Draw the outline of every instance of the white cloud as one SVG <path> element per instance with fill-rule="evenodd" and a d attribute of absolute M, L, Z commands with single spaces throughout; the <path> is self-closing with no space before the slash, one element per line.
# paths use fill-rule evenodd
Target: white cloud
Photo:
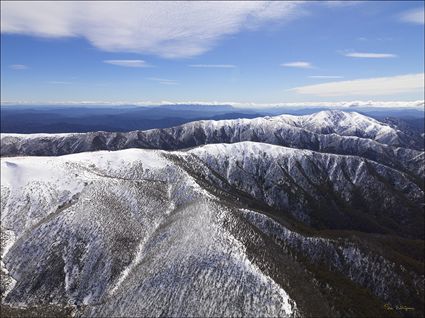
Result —
<path fill-rule="evenodd" d="M 368 96 L 391 95 L 408 92 L 419 91 L 424 91 L 424 73 L 420 73 L 418 74 L 411 74 L 388 77 L 384 77 L 344 81 L 330 82 L 321 84 L 296 87 L 289 90 L 299 94 L 314 95 L 324 97 L 347 96 Z"/>
<path fill-rule="evenodd" d="M 105 101 L 98 100 L 86 101 L 17 101 L 6 100 L 1 101 L 1 105 L 49 105 L 63 105 L 72 106 L 89 105 L 93 106 L 106 105 L 125 105 L 146 106 L 177 105 L 196 105 L 200 106 L 204 105 L 208 106 L 215 105 L 230 105 L 234 107 L 253 108 L 268 108 L 272 107 L 277 108 L 300 108 L 305 107 L 312 108 L 316 107 L 341 108 L 370 107 L 395 108 L 416 108 L 423 111 L 425 105 L 424 100 L 408 101 L 401 101 L 357 100 L 351 101 L 321 102 L 280 102 L 268 103 L 246 102 L 224 101 L 192 101 L 188 100 L 184 101 Z"/>
<path fill-rule="evenodd" d="M 160 84 L 165 85 L 178 85 L 178 83 L 173 81 L 159 81 Z"/>
<path fill-rule="evenodd" d="M 285 67 L 302 68 L 313 68 L 313 65 L 312 67 L 311 63 L 303 61 L 295 61 L 297 62 L 282 63 L 281 66 Z"/>
<path fill-rule="evenodd" d="M 398 55 L 387 53 L 374 53 L 356 52 L 351 52 L 349 53 L 345 53 L 344 55 L 348 57 L 361 58 L 396 58 L 397 56 Z"/>
<path fill-rule="evenodd" d="M 178 85 L 178 82 L 176 80 L 160 78 L 153 77 L 149 77 L 146 79 L 157 82 L 164 85 Z"/>
<path fill-rule="evenodd" d="M 408 101 L 390 101 L 368 100 L 369 101 L 361 100 L 352 101 L 343 101 L 329 102 L 325 101 L 315 102 L 281 102 L 271 103 L 237 102 L 228 102 L 216 103 L 219 105 L 231 105 L 235 107 L 264 108 L 268 108 L 272 107 L 277 108 L 301 108 L 305 107 L 310 108 L 320 108 L 324 107 L 329 108 L 344 108 L 367 107 L 390 108 L 416 108 L 423 111 L 425 105 L 424 100 Z M 213 103 L 209 103 L 203 102 L 206 105 L 212 105 Z M 189 104 L 189 102 L 181 102 L 181 104 Z M 202 101 L 197 104 L 202 104 Z"/>
<path fill-rule="evenodd" d="M 362 3 L 362 1 L 351 1 L 343 0 L 341 1 L 333 0 L 331 1 L 326 1 L 324 2 L 326 6 L 333 8 L 344 7 L 348 7 L 358 5 Z"/>
<path fill-rule="evenodd" d="M 395 40 L 391 37 L 380 37 L 372 38 L 362 37 L 358 37 L 357 40 L 360 41 L 370 41 L 374 40 L 379 41 L 390 41 Z"/>
<path fill-rule="evenodd" d="M 117 66 L 128 67 L 137 68 L 146 67 L 150 67 L 151 65 L 142 60 L 105 60 L 102 62 L 109 64 L 115 65 Z"/>
<path fill-rule="evenodd" d="M 227 64 L 191 64 L 193 65 L 189 65 L 189 67 L 196 68 L 235 68 L 236 66 L 237 65 Z"/>
<path fill-rule="evenodd" d="M 402 13 L 400 17 L 401 21 L 410 23 L 419 24 L 424 24 L 425 22 L 425 15 L 424 8 L 415 8 L 417 9 L 410 10 L 403 13 Z"/>
<path fill-rule="evenodd" d="M 13 64 L 9 66 L 11 69 L 16 70 L 24 70 L 28 69 L 28 66 L 21 64 Z"/>
<path fill-rule="evenodd" d="M 65 2 L 43 1 L 1 1 L 1 31 L 5 33 L 25 34 L 29 35 L 52 38 L 71 37 L 81 37 L 86 39 L 99 49 L 114 52 L 129 52 L 159 55 L 168 58 L 175 58 L 195 56 L 205 52 L 212 48 L 223 37 L 237 33 L 244 29 L 254 29 L 271 22 L 282 23 L 300 16 L 303 12 L 301 2 L 247 1 L 224 2 L 166 1 L 117 2 L 107 1 L 75 1 Z"/>
<path fill-rule="evenodd" d="M 46 83 L 50 84 L 59 85 L 65 85 L 72 84 L 72 82 L 66 81 L 49 81 Z"/>
<path fill-rule="evenodd" d="M 391 37 L 378 37 L 377 40 L 380 41 L 393 41 L 393 38 Z"/>
<path fill-rule="evenodd" d="M 313 76 L 309 76 L 309 78 L 318 79 L 338 79 L 343 78 L 343 76 L 339 76 L 327 75 L 315 75 Z"/>

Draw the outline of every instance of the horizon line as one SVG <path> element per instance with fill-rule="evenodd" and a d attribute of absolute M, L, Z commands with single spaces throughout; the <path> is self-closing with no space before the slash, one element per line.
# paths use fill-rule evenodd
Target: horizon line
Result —
<path fill-rule="evenodd" d="M 411 100 L 403 101 L 399 100 L 393 101 L 365 100 L 349 100 L 332 102 L 328 101 L 314 102 L 277 102 L 259 103 L 255 102 L 209 101 L 97 101 L 93 100 L 77 101 L 13 101 L 7 100 L 5 101 L 0 101 L 0 106 L 78 106 L 82 105 L 89 106 L 143 106 L 150 107 L 170 105 L 186 105 L 209 106 L 231 106 L 236 108 L 240 108 L 244 107 L 248 108 L 285 107 L 303 107 L 356 108 L 366 107 L 389 108 L 422 108 L 425 112 L 425 100 Z"/>

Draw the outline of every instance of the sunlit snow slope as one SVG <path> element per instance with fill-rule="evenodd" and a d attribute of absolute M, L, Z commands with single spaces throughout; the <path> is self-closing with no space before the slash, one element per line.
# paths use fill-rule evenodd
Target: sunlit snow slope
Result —
<path fill-rule="evenodd" d="M 288 316 L 297 313 L 296 304 L 282 287 L 262 271 L 247 257 L 244 245 L 222 225 L 229 220 L 230 209 L 219 203 L 182 170 L 159 152 L 136 150 L 127 150 L 114 153 L 91 153 L 55 158 L 18 158 L 2 160 L 2 228 L 11 230 L 10 247 L 5 256 L 4 263 L 13 281 L 6 289 L 6 301 L 15 304 L 36 304 L 40 302 L 68 302 L 90 306 L 86 310 L 86 315 L 117 316 L 145 316 L 152 315 L 195 316 L 248 315 Z"/>
<path fill-rule="evenodd" d="M 338 232 L 323 234 L 317 229 L 330 220 L 317 220 L 317 209 L 308 206 L 312 196 L 320 203 L 323 195 L 317 188 L 321 178 L 327 174 L 334 190 L 350 206 L 356 183 L 379 188 L 385 179 L 395 183 L 392 190 L 381 189 L 388 198 L 388 205 L 397 204 L 397 197 L 404 193 L 414 207 L 399 212 L 414 219 L 416 207 L 423 198 L 423 190 L 401 173 L 385 166 L 354 157 L 325 154 L 251 142 L 227 145 L 210 145 L 183 152 L 170 152 L 134 149 L 112 152 L 83 153 L 58 157 L 16 157 L 1 159 L 2 231 L 5 235 L 2 262 L 2 283 L 3 305 L 13 308 L 21 306 L 35 308 L 49 305 L 70 306 L 76 314 L 86 316 L 300 316 L 337 316 L 342 314 L 381 313 L 384 302 L 404 301 L 416 306 L 422 302 L 423 289 L 421 272 L 403 259 L 396 258 L 398 250 L 381 251 L 379 240 L 360 233 L 354 236 Z M 354 213 L 335 204 L 335 208 L 330 215 Z M 380 230 L 389 235 L 395 230 L 389 226 Z M 342 221 L 335 228 L 345 228 L 350 225 Z M 313 229 L 306 232 L 302 224 L 311 225 Z M 341 180 L 342 169 L 350 165 Z M 396 222 L 399 216 L 386 215 Z M 350 302 L 360 302 L 353 308 Z M 411 220 L 406 229 L 413 227 Z M 303 174 L 312 176 L 309 181 Z"/>

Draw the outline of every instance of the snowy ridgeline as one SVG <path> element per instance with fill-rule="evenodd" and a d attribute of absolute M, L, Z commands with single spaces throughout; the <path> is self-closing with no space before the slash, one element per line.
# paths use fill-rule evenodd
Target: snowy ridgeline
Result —
<path fill-rule="evenodd" d="M 86 310 L 86 315 L 116 316 L 165 315 L 180 316 L 193 315 L 200 316 L 246 314 L 252 316 L 288 316 L 296 313 L 296 304 L 280 286 L 251 263 L 245 254 L 244 246 L 221 226 L 230 210 L 216 202 L 214 197 L 198 186 L 188 174 L 156 151 L 128 150 L 112 153 L 88 153 L 57 158 L 18 158 L 2 159 L 2 231 L 7 228 L 10 233 L 3 259 L 6 276 L 16 281 L 6 287 L 4 302 L 13 305 L 32 305 L 52 302 L 90 305 Z"/>
<path fill-rule="evenodd" d="M 216 131 L 223 127 L 238 127 L 249 126 L 254 130 L 268 126 L 276 130 L 282 127 L 291 127 L 305 129 L 311 132 L 318 133 L 334 133 L 344 136 L 357 136 L 360 134 L 365 138 L 373 139 L 382 143 L 390 145 L 399 142 L 396 140 L 403 132 L 385 123 L 380 122 L 374 119 L 355 112 L 347 112 L 330 110 L 328 111 L 323 111 L 310 115 L 299 116 L 289 115 L 283 115 L 271 117 L 263 117 L 252 119 L 220 120 L 203 120 L 182 125 L 182 129 L 189 131 L 201 127 L 205 130 L 207 134 L 212 131 Z M 91 133 L 71 133 L 49 134 L 43 133 L 41 134 L 2 134 L 5 136 L 30 139 L 43 138 L 61 138 L 69 136 L 83 136 Z M 149 131 L 154 131 L 157 129 L 153 129 Z"/>
<path fill-rule="evenodd" d="M 271 207 L 286 211 L 307 224 L 314 222 L 315 216 L 306 204 L 311 198 L 321 200 L 318 188 L 326 175 L 334 190 L 350 205 L 356 185 L 361 185 L 368 192 L 374 187 L 383 197 L 370 196 L 364 200 L 378 201 L 383 211 L 393 205 L 400 214 L 393 219 L 410 217 L 412 212 L 398 203 L 402 195 L 415 206 L 423 200 L 423 191 L 403 173 L 383 165 L 352 156 L 333 155 L 250 142 L 227 145 L 210 145 L 183 152 L 172 152 L 132 149 L 113 152 L 82 153 L 58 157 L 29 157 L 1 158 L 1 220 L 2 232 L 7 234 L 2 251 L 2 289 L 3 303 L 15 306 L 30 306 L 50 303 L 80 305 L 81 314 L 88 316 L 299 316 L 322 310 L 323 315 L 334 306 L 313 293 L 307 301 L 292 288 L 298 284 L 317 288 L 307 272 L 301 272 L 297 280 L 281 265 L 263 255 L 276 252 L 271 249 L 275 243 L 282 256 L 289 255 L 286 263 L 295 262 L 292 270 L 305 266 L 290 255 L 297 252 L 313 263 L 321 263 L 371 291 L 375 296 L 386 301 L 397 299 L 394 290 L 417 284 L 418 293 L 423 292 L 419 277 L 373 251 L 346 240 L 340 243 L 329 239 L 310 237 L 284 227 L 265 215 L 237 207 L 236 200 L 219 197 L 219 190 L 234 194 L 241 191 L 250 197 Z M 322 305 L 310 309 L 308 303 L 314 300 Z M 382 180 L 387 180 L 391 187 L 384 186 Z"/>
<path fill-rule="evenodd" d="M 339 154 L 360 156 L 409 173 L 414 176 L 425 177 L 423 165 L 425 158 L 423 150 L 424 138 L 418 133 L 407 133 L 396 126 L 383 123 L 357 113 L 337 111 L 324 111 L 312 115 L 304 116 L 295 116 L 285 115 L 252 119 L 223 120 L 219 121 L 197 121 L 176 127 L 164 129 L 155 129 L 144 131 L 134 131 L 126 133 L 96 132 L 73 134 L 33 134 L 29 135 L 9 134 L 1 134 L 1 156 L 53 156 L 99 150 L 117 150 L 133 148 L 173 150 L 185 149 L 205 144 L 232 143 L 247 141 L 253 141 L 301 149 L 308 149 L 316 151 Z"/>

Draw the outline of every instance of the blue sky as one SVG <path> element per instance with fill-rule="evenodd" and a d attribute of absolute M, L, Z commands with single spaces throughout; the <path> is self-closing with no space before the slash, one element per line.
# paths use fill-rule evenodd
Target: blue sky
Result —
<path fill-rule="evenodd" d="M 37 102 L 96 101 L 116 102 L 121 101 L 200 101 L 268 103 L 359 100 L 402 101 L 424 100 L 424 5 L 423 1 L 321 2 L 230 2 L 202 3 L 133 2 L 129 3 L 97 2 L 15 2 L 1 1 L 1 100 Z"/>

